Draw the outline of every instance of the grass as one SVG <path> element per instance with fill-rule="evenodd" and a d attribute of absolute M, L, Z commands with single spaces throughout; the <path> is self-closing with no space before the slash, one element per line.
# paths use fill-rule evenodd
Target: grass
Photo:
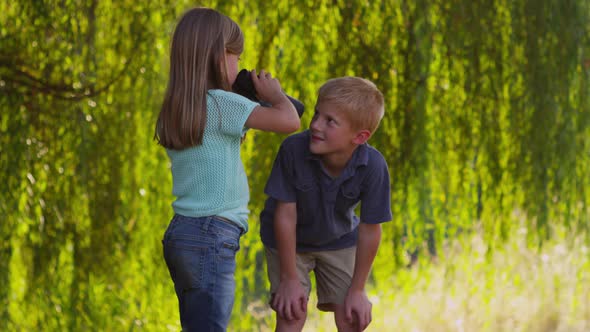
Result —
<path fill-rule="evenodd" d="M 474 235 L 466 240 L 454 243 L 444 250 L 444 255 L 435 262 L 426 259 L 420 260 L 413 266 L 377 281 L 369 287 L 368 292 L 373 304 L 373 322 L 366 331 L 448 332 L 547 332 L 552 331 L 575 332 L 590 331 L 590 251 L 588 242 L 579 237 L 571 237 L 566 240 L 548 242 L 539 250 L 528 245 L 525 231 L 521 231 L 490 254 L 480 235 Z M 179 331 L 177 304 L 169 278 L 160 257 L 155 258 L 148 255 L 138 255 L 114 283 L 107 275 L 100 280 L 91 280 L 86 291 L 88 316 L 80 317 L 69 310 L 67 278 L 49 288 L 33 288 L 34 296 L 28 297 L 23 291 L 27 279 L 25 275 L 15 275 L 11 283 L 10 320 L 6 326 L 8 331 L 36 330 L 40 326 L 46 331 L 85 330 L 94 331 Z M 249 306 L 241 312 L 235 309 L 229 331 L 273 331 L 273 313 L 264 303 L 264 299 L 252 299 Z M 332 315 L 314 310 L 316 301 L 312 294 L 308 321 L 304 331 L 336 331 Z M 12 262 L 14 272 L 26 264 L 17 259 Z M 380 257 L 380 262 L 387 262 L 386 257 Z"/>
<path fill-rule="evenodd" d="M 548 243 L 540 250 L 527 246 L 524 229 L 510 241 L 490 255 L 480 237 L 474 236 L 468 242 L 456 243 L 446 251 L 446 257 L 435 263 L 421 262 L 409 269 L 401 271 L 387 281 L 382 281 L 369 291 L 373 304 L 373 322 L 366 331 L 457 332 L 503 331 L 518 332 L 548 332 L 552 331 L 575 332 L 590 331 L 590 252 L 588 244 L 577 238 L 566 241 Z M 332 315 L 312 311 L 305 331 L 335 331 Z"/>

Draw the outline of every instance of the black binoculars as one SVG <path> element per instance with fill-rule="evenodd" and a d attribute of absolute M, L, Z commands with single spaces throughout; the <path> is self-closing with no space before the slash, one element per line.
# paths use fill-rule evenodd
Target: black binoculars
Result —
<path fill-rule="evenodd" d="M 243 96 L 251 100 L 259 103 L 263 106 L 271 106 L 270 104 L 264 101 L 259 100 L 256 96 L 256 91 L 252 80 L 250 70 L 242 69 L 238 74 L 232 88 L 234 92 Z M 288 98 L 294 106 L 298 114 L 300 118 L 304 111 L 304 105 L 298 100 L 288 95 L 287 96 Z"/>

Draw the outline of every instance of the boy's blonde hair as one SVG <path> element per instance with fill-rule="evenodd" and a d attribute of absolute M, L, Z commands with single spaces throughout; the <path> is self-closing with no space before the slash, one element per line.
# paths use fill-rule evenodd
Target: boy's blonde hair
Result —
<path fill-rule="evenodd" d="M 382 94 L 373 82 L 363 78 L 357 77 L 341 77 L 329 80 L 320 87 L 318 95 L 317 103 L 324 102 L 328 102 L 337 106 L 339 111 L 343 111 L 351 123 L 354 130 L 368 130 L 372 133 L 376 131 L 384 114 L 384 99 Z"/>

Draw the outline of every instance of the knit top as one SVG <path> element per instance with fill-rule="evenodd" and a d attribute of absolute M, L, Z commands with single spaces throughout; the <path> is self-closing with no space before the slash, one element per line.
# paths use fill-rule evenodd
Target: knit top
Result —
<path fill-rule="evenodd" d="M 173 194 L 176 198 L 172 205 L 175 213 L 190 217 L 198 217 L 218 215 L 226 218 L 234 222 L 246 232 L 248 228 L 247 220 L 248 216 L 249 187 L 240 154 L 240 145 L 242 136 L 246 133 L 245 123 L 254 108 L 259 104 L 237 94 L 222 90 L 209 90 L 207 96 L 207 121 L 201 145 L 179 150 L 166 149 L 171 162 L 171 168 L 173 180 Z"/>

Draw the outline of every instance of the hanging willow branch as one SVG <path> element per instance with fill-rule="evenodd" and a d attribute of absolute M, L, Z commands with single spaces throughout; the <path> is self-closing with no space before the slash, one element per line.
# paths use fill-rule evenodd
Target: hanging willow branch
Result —
<path fill-rule="evenodd" d="M 18 87 L 22 87 L 26 89 L 25 94 L 29 95 L 42 94 L 49 95 L 58 99 L 76 101 L 96 96 L 107 90 L 127 74 L 133 61 L 126 61 L 123 68 L 105 84 L 99 87 L 89 86 L 82 85 L 80 88 L 75 88 L 70 85 L 63 83 L 54 83 L 44 80 L 29 73 L 27 69 L 21 69 L 9 66 L 5 63 L 0 61 L 0 70 L 7 70 L 9 75 L 2 78 L 6 83 L 5 89 L 22 92 Z"/>
<path fill-rule="evenodd" d="M 0 88 L 14 92 L 23 93 L 30 96 L 37 94 L 49 95 L 56 98 L 64 100 L 76 101 L 96 96 L 106 91 L 117 82 L 130 73 L 130 68 L 133 63 L 133 58 L 125 61 L 123 68 L 110 78 L 107 83 L 97 87 L 93 85 L 86 85 L 76 88 L 69 84 L 62 82 L 50 82 L 30 73 L 29 67 L 25 66 L 17 60 L 13 61 L 7 57 L 0 57 L 0 72 L 7 73 L 0 76 L 5 83 L 4 87 Z M 25 91 L 20 90 L 24 87 Z"/>
<path fill-rule="evenodd" d="M 69 77 L 63 73 L 59 73 L 61 77 L 61 81 L 55 82 L 45 79 L 38 74 L 32 74 L 35 70 L 33 64 L 25 62 L 21 59 L 28 56 L 16 53 L 6 54 L 0 54 L 0 79 L 4 82 L 0 87 L 0 91 L 5 90 L 13 93 L 31 96 L 39 94 L 47 95 L 58 99 L 72 101 L 77 101 L 96 96 L 106 91 L 119 81 L 127 77 L 134 76 L 130 70 L 132 66 L 136 62 L 137 55 L 132 52 L 140 46 L 147 44 L 149 33 L 144 29 L 134 29 L 134 36 L 130 53 L 124 62 L 123 67 L 119 70 L 103 84 L 98 86 L 94 83 L 84 84 L 77 86 L 66 82 Z M 45 64 L 46 68 L 59 67 L 60 64 L 55 62 Z M 115 71 L 114 67 L 111 71 Z"/>

